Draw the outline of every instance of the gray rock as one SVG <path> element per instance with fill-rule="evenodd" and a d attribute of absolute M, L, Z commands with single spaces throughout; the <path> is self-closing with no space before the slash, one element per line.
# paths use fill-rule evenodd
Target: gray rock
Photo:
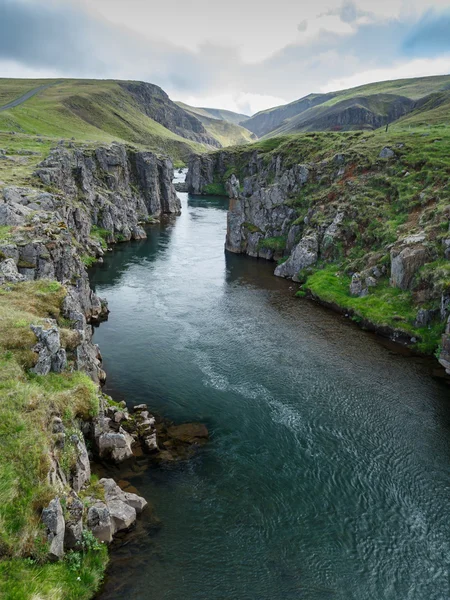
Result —
<path fill-rule="evenodd" d="M 132 445 L 134 441 L 132 437 L 124 430 L 120 427 L 119 432 L 102 431 L 97 438 L 97 444 L 100 458 L 107 458 L 115 462 L 120 463 L 125 461 L 133 456 Z"/>
<path fill-rule="evenodd" d="M 65 350 L 61 347 L 59 330 L 56 325 L 52 325 L 47 329 L 39 325 L 31 325 L 30 327 L 37 337 L 38 343 L 34 346 L 33 350 L 39 354 L 38 361 L 34 368 L 30 371 L 40 375 L 46 375 L 51 371 L 59 373 L 65 369 L 67 364 L 67 359 Z"/>
<path fill-rule="evenodd" d="M 47 529 L 47 537 L 49 544 L 49 558 L 52 560 L 60 560 L 64 555 L 65 522 L 61 505 L 59 498 L 55 498 L 49 503 L 48 507 L 43 510 L 41 519 Z"/>
<path fill-rule="evenodd" d="M 147 504 L 144 498 L 132 493 L 123 492 L 113 479 L 100 479 L 99 484 L 103 486 L 105 491 L 105 502 L 110 514 L 113 527 L 113 533 L 127 529 L 135 523 L 136 519 L 136 513 L 141 512 Z"/>
<path fill-rule="evenodd" d="M 92 532 L 96 539 L 102 542 L 109 543 L 112 541 L 114 532 L 114 526 L 112 522 L 110 513 L 105 503 L 99 501 L 89 508 L 87 518 L 87 526 Z"/>
<path fill-rule="evenodd" d="M 355 296 L 361 296 L 363 289 L 362 281 L 360 273 L 354 273 L 352 276 L 352 280 L 350 286 L 350 295 Z"/>
<path fill-rule="evenodd" d="M 11 258 L 7 258 L 7 259 L 0 262 L 0 283 L 16 283 L 24 281 L 25 277 L 18 272 L 15 261 Z"/>
<path fill-rule="evenodd" d="M 414 323 L 415 327 L 425 327 L 431 324 L 434 320 L 440 316 L 440 309 L 419 309 Z"/>
<path fill-rule="evenodd" d="M 413 246 L 395 248 L 391 250 L 391 285 L 406 290 L 410 289 L 413 283 L 414 277 L 420 268 L 429 260 L 429 256 L 427 248 L 419 243 Z"/>
<path fill-rule="evenodd" d="M 240 183 L 236 176 L 233 173 L 226 185 L 227 192 L 230 198 L 238 198 L 240 193 Z"/>
<path fill-rule="evenodd" d="M 275 275 L 281 277 L 292 278 L 296 281 L 296 276 L 300 270 L 316 263 L 318 259 L 319 244 L 317 232 L 311 231 L 304 235 L 291 254 L 287 261 L 277 266 L 275 270 Z"/>
<path fill-rule="evenodd" d="M 84 438 L 75 434 L 70 437 L 70 443 L 75 447 L 77 458 L 74 470 L 71 476 L 71 484 L 74 491 L 79 492 L 85 484 L 89 483 L 91 475 L 90 462 Z"/>
<path fill-rule="evenodd" d="M 380 158 L 385 159 L 389 159 L 395 157 L 395 153 L 392 149 L 388 147 L 384 147 L 381 151 L 379 155 Z"/>
<path fill-rule="evenodd" d="M 66 550 L 81 550 L 82 546 L 83 526 L 83 515 L 84 507 L 82 501 L 74 494 L 70 494 L 66 500 L 66 515 L 65 526 L 64 545 Z"/>

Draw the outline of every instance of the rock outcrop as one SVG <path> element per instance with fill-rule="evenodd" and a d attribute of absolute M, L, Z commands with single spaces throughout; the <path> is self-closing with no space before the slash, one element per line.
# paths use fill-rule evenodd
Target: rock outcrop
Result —
<path fill-rule="evenodd" d="M 439 323 L 447 323 L 450 316 L 445 265 L 434 267 L 450 257 L 450 239 L 447 231 L 450 208 L 444 206 L 438 194 L 427 204 L 427 195 L 415 187 L 414 211 L 410 214 L 404 207 L 403 221 L 395 230 L 392 203 L 398 188 L 389 188 L 391 176 L 404 180 L 410 176 L 408 169 L 401 170 L 407 146 L 401 141 L 366 152 L 364 147 L 367 140 L 361 134 L 358 150 L 354 152 L 349 143 L 345 151 L 331 154 L 332 137 L 320 140 L 318 134 L 310 134 L 303 139 L 274 141 L 274 151 L 261 143 L 256 151 L 250 147 L 241 151 L 223 150 L 206 155 L 191 157 L 186 182 L 189 193 L 195 194 L 227 192 L 230 199 L 225 247 L 228 251 L 276 261 L 275 274 L 307 285 L 308 276 L 329 263 L 336 265 L 336 273 L 329 276 L 336 279 L 337 302 L 328 302 L 329 306 L 338 311 L 345 302 L 345 295 L 340 294 L 339 277 L 350 278 L 347 309 L 353 304 L 350 297 L 365 298 L 384 286 L 396 287 L 410 295 L 401 296 L 418 313 L 415 320 L 395 313 L 388 299 L 382 299 L 391 322 L 389 326 L 372 323 L 354 311 L 355 321 L 383 335 L 410 345 L 424 340 L 429 333 L 411 333 L 411 328 L 439 329 Z M 450 322 L 443 337 L 440 362 L 450 373 Z M 320 297 L 307 287 L 300 292 L 321 301 Z M 308 155 L 303 146 L 312 148 L 309 162 Z M 409 324 L 402 329 L 402 321 Z"/>
<path fill-rule="evenodd" d="M 64 314 L 72 323 L 72 327 L 78 334 L 77 346 L 73 351 L 76 369 L 88 372 L 95 382 L 103 382 L 105 377 L 98 348 L 93 344 L 91 323 L 96 323 L 106 318 L 108 312 L 106 303 L 97 297 L 90 287 L 85 265 L 86 259 L 101 260 L 104 253 L 104 243 L 139 239 L 146 236 L 144 226 L 153 217 L 180 213 L 180 203 L 172 184 L 173 168 L 170 159 L 158 157 L 150 152 L 140 152 L 116 143 L 105 147 L 67 147 L 59 144 L 34 172 L 38 181 L 53 191 L 49 192 L 35 187 L 5 187 L 0 193 L 0 225 L 10 227 L 10 237 L 0 243 L 0 283 L 13 283 L 24 280 L 53 279 L 63 283 L 68 290 L 64 305 Z M 64 370 L 66 363 L 65 352 L 59 345 L 57 328 L 53 325 L 46 328 L 33 328 L 38 340 L 35 349 L 39 357 L 34 370 L 39 374 Z"/>
<path fill-rule="evenodd" d="M 120 82 L 121 87 L 131 94 L 142 111 L 145 114 L 171 131 L 187 139 L 214 147 L 221 147 L 220 143 L 208 133 L 200 120 L 171 101 L 167 94 L 159 87 L 150 83 L 138 82 Z"/>

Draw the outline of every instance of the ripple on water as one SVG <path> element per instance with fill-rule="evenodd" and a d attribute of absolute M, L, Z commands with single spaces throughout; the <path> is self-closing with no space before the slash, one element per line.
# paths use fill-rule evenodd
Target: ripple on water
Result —
<path fill-rule="evenodd" d="M 449 472 L 450 450 L 448 391 L 430 378 L 423 362 L 391 353 L 371 336 L 318 307 L 292 298 L 290 284 L 272 277 L 273 265 L 223 253 L 226 214 L 222 206 L 202 200 L 188 208 L 186 195 L 182 195 L 183 213 L 172 225 L 151 228 L 148 241 L 120 246 L 92 276 L 100 294 L 108 298 L 112 311 L 109 322 L 100 326 L 95 335 L 105 359 L 109 389 L 134 402 L 148 402 L 156 410 L 175 420 L 205 420 L 213 435 L 210 443 L 192 462 L 151 471 L 133 482 L 153 504 L 164 526 L 131 540 L 113 557 L 111 574 L 101 599 L 124 598 L 172 600 L 448 600 L 450 593 L 448 574 L 450 534 Z"/>

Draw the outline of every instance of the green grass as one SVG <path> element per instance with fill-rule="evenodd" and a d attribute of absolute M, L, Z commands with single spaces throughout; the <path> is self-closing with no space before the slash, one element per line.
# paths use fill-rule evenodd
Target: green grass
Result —
<path fill-rule="evenodd" d="M 84 555 L 79 569 L 72 569 L 67 561 L 54 564 L 37 564 L 32 561 L 13 559 L 0 561 L 0 597 L 6 600 L 89 600 L 100 587 L 108 560 L 108 552 L 106 546 L 97 551 L 91 551 Z"/>
<path fill-rule="evenodd" d="M 47 481 L 50 449 L 68 475 L 76 459 L 74 448 L 66 441 L 64 448 L 55 449 L 50 423 L 54 415 L 61 416 L 67 432 L 82 435 L 78 427 L 78 419 L 87 419 L 99 413 L 99 389 L 86 374 L 78 371 L 40 376 L 30 373 L 29 369 L 35 364 L 36 355 L 30 350 L 37 341 L 30 328 L 31 324 L 45 324 L 44 319 L 50 317 L 59 321 L 62 343 L 70 353 L 69 341 L 74 332 L 65 328 L 67 323 L 61 316 L 61 306 L 66 293 L 65 288 L 55 281 L 40 280 L 33 282 L 25 282 L 0 288 L 0 444 L 2 457 L 0 464 L 0 598 L 17 599 L 58 598 L 90 598 L 99 586 L 107 561 L 107 549 L 102 549 L 84 554 L 76 572 L 69 560 L 54 564 L 45 563 L 47 544 L 40 520 L 42 510 L 56 494 Z"/>
<path fill-rule="evenodd" d="M 89 268 L 95 264 L 97 260 L 96 257 L 88 255 L 82 255 L 81 258 L 82 261 L 85 266 Z"/>
<path fill-rule="evenodd" d="M 225 196 L 227 195 L 225 187 L 223 183 L 213 183 L 205 186 L 203 190 L 203 194 L 213 196 Z"/>
<path fill-rule="evenodd" d="M 338 117 L 349 109 L 365 108 L 378 118 L 384 118 L 392 114 L 392 104 L 403 105 L 404 110 L 411 111 L 413 106 L 412 101 L 424 101 L 413 111 L 416 115 L 421 113 L 419 120 L 428 124 L 435 124 L 442 121 L 443 116 L 448 124 L 449 118 L 449 110 L 448 101 L 444 116 L 441 108 L 435 116 L 431 114 L 437 103 L 441 102 L 441 94 L 449 96 L 450 76 L 427 77 L 380 82 L 322 95 L 313 94 L 288 104 L 259 112 L 243 124 L 259 133 L 261 137 L 268 138 L 297 131 L 311 131 L 330 130 L 333 123 L 342 130 L 362 129 L 358 124 L 337 125 L 342 121 Z M 364 129 L 372 129 L 368 123 Z"/>
<path fill-rule="evenodd" d="M 0 242 L 4 242 L 8 240 L 10 237 L 11 232 L 12 228 L 11 226 L 7 226 L 4 225 L 0 226 Z"/>
<path fill-rule="evenodd" d="M 272 250 L 276 252 L 281 252 L 285 249 L 286 243 L 286 236 L 279 236 L 275 237 L 264 238 L 259 241 L 258 247 L 261 248 Z"/>
<path fill-rule="evenodd" d="M 304 295 L 305 289 L 321 300 L 329 303 L 333 303 L 342 308 L 353 311 L 356 321 L 364 319 L 380 327 L 386 326 L 401 331 L 418 338 L 416 346 L 419 351 L 429 354 L 433 353 L 439 344 L 445 325 L 441 323 L 435 323 L 430 328 L 416 328 L 414 324 L 418 308 L 414 302 L 412 292 L 404 291 L 390 286 L 387 280 L 381 280 L 375 288 L 369 288 L 369 295 L 364 297 L 351 297 L 349 290 L 351 278 L 339 270 L 339 265 L 333 264 L 317 270 L 307 278 L 300 295 Z"/>
<path fill-rule="evenodd" d="M 112 232 L 94 225 L 91 228 L 90 235 L 100 243 L 103 249 L 107 249 L 108 244 L 107 244 L 112 235 Z"/>
<path fill-rule="evenodd" d="M 97 144 L 117 141 L 131 144 L 160 153 L 167 153 L 179 162 L 184 162 L 192 151 L 201 152 L 206 149 L 201 145 L 181 137 L 147 116 L 139 107 L 131 95 L 114 80 L 69 80 L 65 79 L 42 91 L 17 107 L 0 113 L 0 132 L 16 132 L 17 134 L 38 137 L 46 141 L 50 138 L 53 145 L 61 138 Z M 21 95 L 17 93 L 18 85 L 17 80 L 0 79 L 0 95 L 9 100 Z M 30 89 L 43 84 L 48 80 L 30 81 L 23 80 L 18 87 Z"/>

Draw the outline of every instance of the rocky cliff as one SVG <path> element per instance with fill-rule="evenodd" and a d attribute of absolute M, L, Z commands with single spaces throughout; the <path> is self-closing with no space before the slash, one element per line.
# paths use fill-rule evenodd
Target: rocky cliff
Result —
<path fill-rule="evenodd" d="M 6 264 L 0 263 L 0 269 L 15 268 L 20 280 L 55 279 L 68 287 L 65 311 L 79 330 L 84 332 L 83 342 L 78 349 L 78 368 L 88 371 L 95 380 L 101 380 L 103 376 L 96 357 L 98 353 L 90 344 L 91 330 L 86 324 L 104 319 L 106 306 L 90 289 L 85 264 L 102 257 L 106 242 L 124 241 L 146 237 L 144 226 L 152 218 L 167 214 L 179 214 L 180 204 L 172 183 L 173 169 L 170 159 L 162 159 L 149 152 L 138 152 L 117 143 L 108 147 L 82 148 L 59 146 L 40 164 L 35 173 L 36 187 L 5 187 L 0 198 L 0 224 L 10 231 L 0 243 L 0 258 L 11 260 Z"/>
<path fill-rule="evenodd" d="M 90 457 L 92 452 L 104 460 L 118 462 L 133 459 L 135 445 L 159 457 L 159 444 L 170 438 L 163 450 L 171 459 L 187 455 L 189 444 L 202 442 L 208 434 L 201 427 L 191 432 L 191 438 L 177 441 L 177 430 L 158 421 L 143 410 L 133 418 L 123 406 L 103 395 L 99 386 L 105 379 L 100 352 L 92 339 L 92 325 L 108 317 L 107 305 L 90 290 L 86 266 L 103 256 L 108 243 L 146 237 L 145 225 L 156 217 L 179 214 L 180 204 L 172 184 L 172 161 L 116 144 L 106 147 L 74 147 L 71 143 L 58 145 L 38 167 L 28 187 L 8 186 L 0 190 L 0 283 L 2 319 L 0 356 L 6 356 L 11 366 L 1 375 L 7 399 L 14 400 L 19 393 L 13 380 L 20 382 L 20 399 L 11 408 L 25 433 L 31 427 L 36 429 L 35 452 L 40 452 L 39 473 L 33 471 L 34 463 L 19 466 L 18 491 L 28 469 L 33 473 L 32 493 L 48 498 L 49 490 L 55 495 L 42 513 L 49 558 L 57 561 L 68 551 L 86 552 L 93 547 L 89 531 L 100 541 L 110 542 L 115 533 L 129 528 L 146 505 L 144 498 L 121 490 L 111 479 L 102 479 L 97 487 L 90 487 Z M 24 518 L 24 527 L 8 537 L 8 525 L 0 527 L 0 546 L 5 556 L 23 554 L 20 543 L 29 548 L 28 554 L 34 557 L 36 541 L 42 532 L 33 515 L 41 500 L 22 502 L 28 521 Z M 6 468 L 12 468 L 15 444 L 21 444 L 20 435 L 15 430 L 4 457 Z M 90 440 L 91 453 L 87 451 L 86 439 Z M 24 449 L 23 461 L 31 460 Z M 16 370 L 10 382 L 12 364 Z"/>
<path fill-rule="evenodd" d="M 149 117 L 162 125 L 171 131 L 187 139 L 214 147 L 221 147 L 220 143 L 208 133 L 200 120 L 170 100 L 168 96 L 162 89 L 155 85 L 141 82 L 120 82 L 120 86 L 132 95 L 141 110 Z"/>
<path fill-rule="evenodd" d="M 377 327 L 380 332 L 430 351 L 436 346 L 447 322 L 447 330 L 438 349 L 441 363 L 450 374 L 450 289 L 448 277 L 450 272 L 450 207 L 436 189 L 415 184 L 423 179 L 408 172 L 408 155 L 418 150 L 408 146 L 403 137 L 386 146 L 383 136 L 370 141 L 358 134 L 343 138 L 314 134 L 271 144 L 262 143 L 241 151 L 221 151 L 205 156 L 193 156 L 190 161 L 187 182 L 190 193 L 196 194 L 222 187 L 230 197 L 225 247 L 229 251 L 278 261 L 274 275 L 290 278 L 303 285 L 300 294 L 309 294 L 354 315 L 355 320 Z M 415 178 L 411 196 L 406 201 L 405 180 Z M 373 310 L 374 298 L 381 304 L 378 311 Z"/>

